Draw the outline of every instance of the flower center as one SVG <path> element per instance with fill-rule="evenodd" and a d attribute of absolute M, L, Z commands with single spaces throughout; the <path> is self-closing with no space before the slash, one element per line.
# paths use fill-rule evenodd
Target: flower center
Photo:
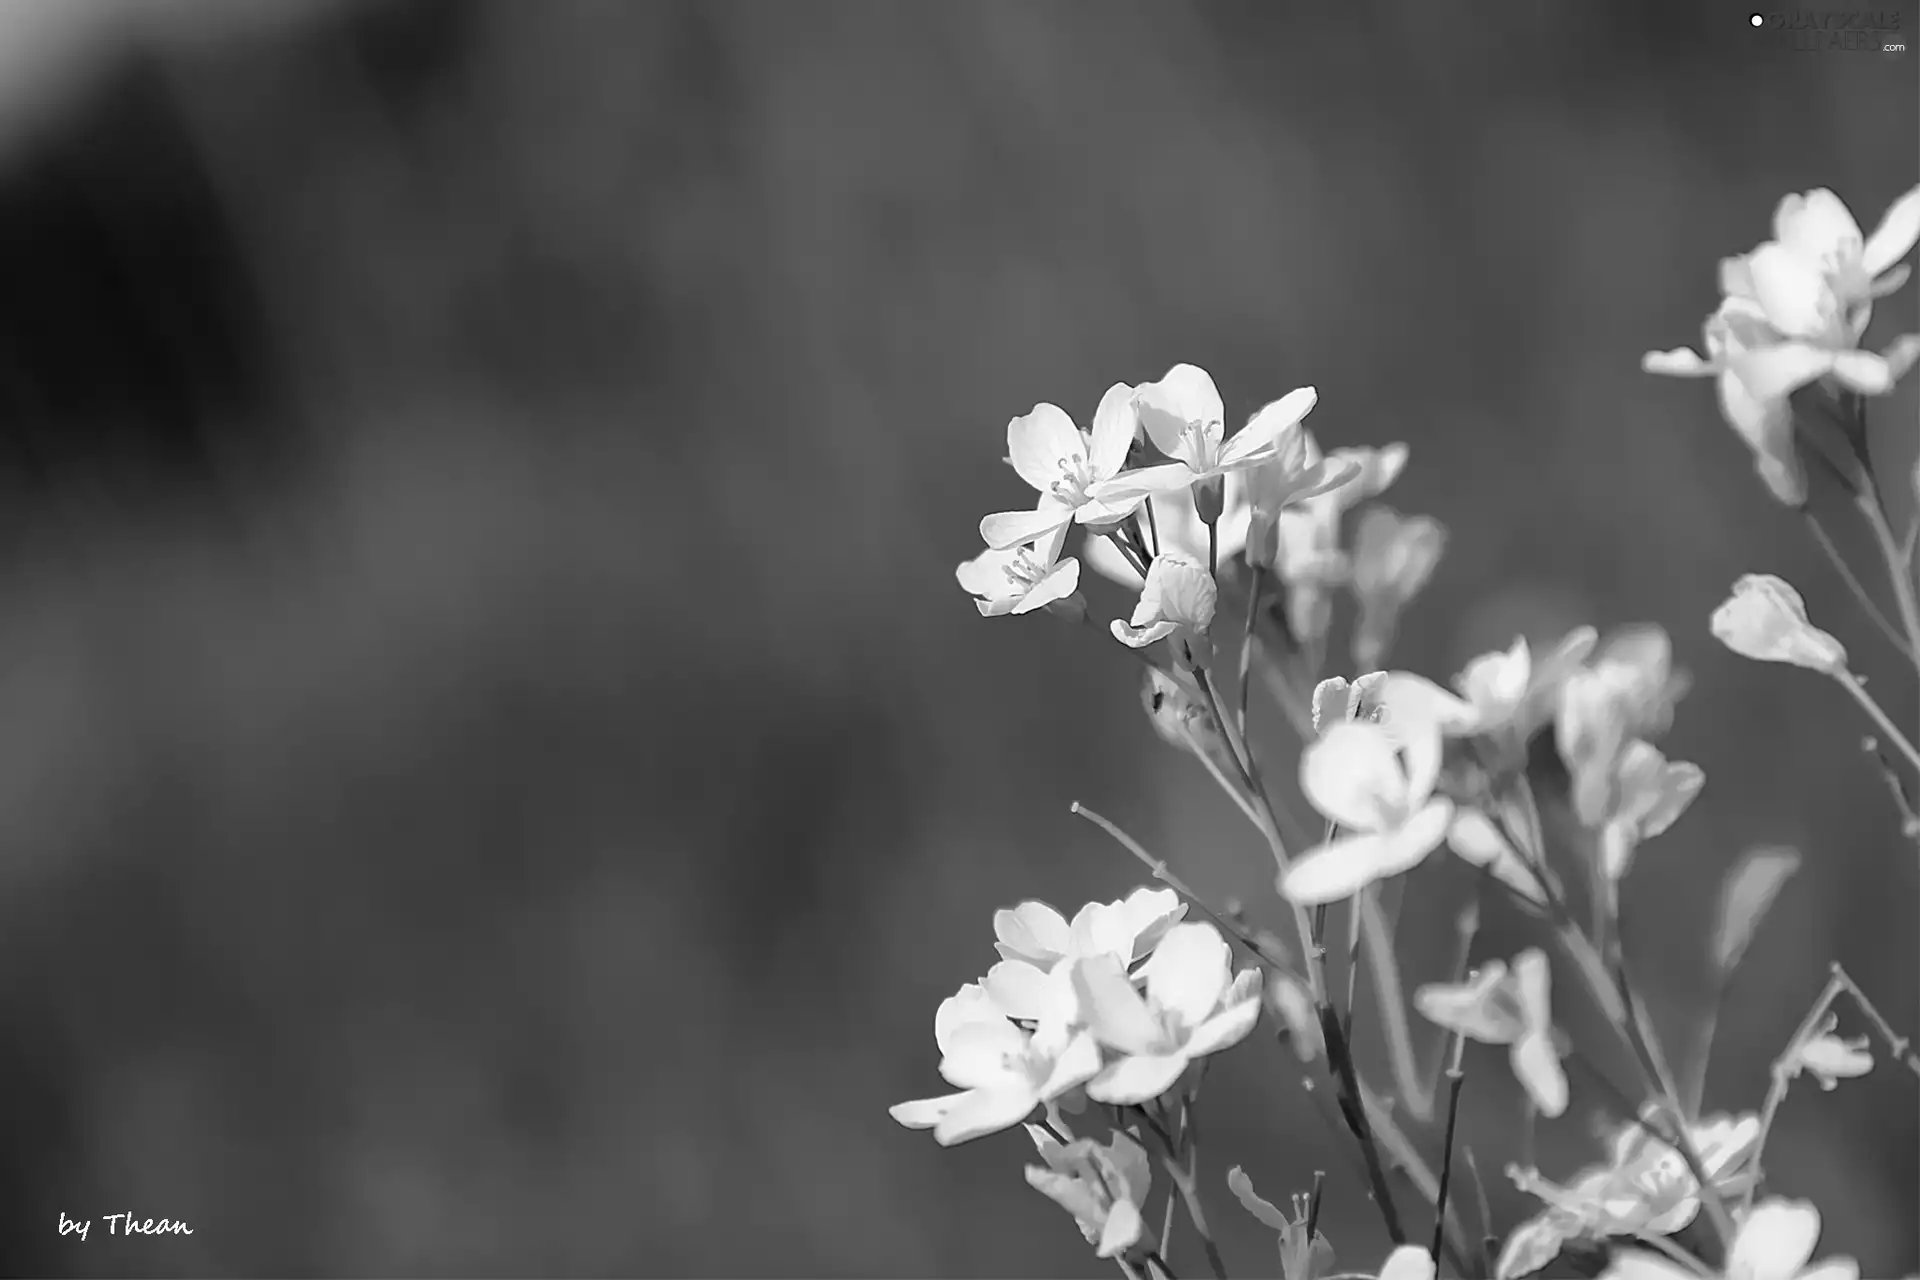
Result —
<path fill-rule="evenodd" d="M 1087 501 L 1086 491 L 1092 480 L 1089 461 L 1080 456 L 1057 458 L 1056 463 L 1059 475 L 1048 487 L 1048 494 L 1066 505 L 1079 506 Z"/>
<path fill-rule="evenodd" d="M 1023 590 L 1032 588 L 1038 581 L 1042 575 L 1040 567 L 1029 550 L 1023 548 L 1004 566 L 1004 573 L 1012 585 Z"/>

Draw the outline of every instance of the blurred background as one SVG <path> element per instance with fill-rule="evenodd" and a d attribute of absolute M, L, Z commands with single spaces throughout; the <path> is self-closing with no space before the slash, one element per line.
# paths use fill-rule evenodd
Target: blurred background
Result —
<path fill-rule="evenodd" d="M 1916 693 L 1716 415 L 1709 387 L 1641 376 L 1641 352 L 1696 342 L 1720 255 L 1753 246 L 1783 192 L 1831 185 L 1867 225 L 1920 174 L 1920 56 L 1796 51 L 1758 43 L 1738 3 L 1665 3 L 734 3 L 727 0 L 0 0 L 0 1128 L 0 1269 L 11 1275 L 1105 1275 L 1069 1219 L 1023 1183 L 1017 1132 L 948 1151 L 888 1120 L 889 1103 L 938 1092 L 932 1009 L 989 964 L 996 906 L 1118 897 L 1140 877 L 1068 804 L 1085 800 L 1170 857 L 1200 889 L 1277 923 L 1266 852 L 1196 765 L 1153 737 L 1126 654 L 1047 618 L 981 620 L 952 579 L 981 514 L 1031 498 L 1002 464 L 1007 419 L 1049 399 L 1084 421 L 1105 388 L 1193 360 L 1214 372 L 1233 420 L 1298 384 L 1320 389 L 1312 426 L 1328 445 L 1409 442 L 1414 464 L 1388 501 L 1450 525 L 1449 555 L 1406 622 L 1397 662 L 1440 678 L 1513 635 L 1658 620 L 1696 680 L 1666 747 L 1710 779 L 1692 813 L 1640 856 L 1627 898 L 1638 970 L 1658 1023 L 1678 1034 L 1704 1006 L 1704 926 L 1720 876 L 1749 844 L 1793 843 L 1807 858 L 1727 1003 L 1707 1104 L 1755 1107 L 1776 1053 L 1839 958 L 1904 1029 L 1920 1023 L 1915 868 L 1878 780 L 1854 758 L 1863 722 L 1824 681 L 1717 651 L 1705 618 L 1741 572 L 1788 576 L 1894 708 Z M 1768 1163 L 1776 1190 L 1818 1199 L 1833 1248 L 1882 1277 L 1919 1267 L 1920 1123 L 1912 1081 L 1886 1068 L 1827 1097 L 1803 1088 L 1783 1110 Z M 1207 1144 L 1221 1237 L 1240 1274 L 1276 1273 L 1270 1242 L 1216 1181 L 1238 1163 L 1274 1201 L 1332 1172 L 1325 1226 L 1347 1267 L 1375 1266 L 1387 1244 L 1281 1048 L 1262 1034 L 1212 1073 Z M 1496 1052 L 1468 1085 L 1465 1124 L 1503 1224 L 1528 1208 L 1497 1171 L 1527 1146 Z M 1410 979 L 1439 976 L 1465 879 L 1436 861 L 1402 927 Z M 1544 1171 L 1561 1177 L 1597 1152 L 1580 1108 L 1531 1138 Z M 1876 448 L 1905 475 L 1918 438 L 1913 384 L 1876 408 Z M 186 1220 L 192 1236 L 107 1237 L 112 1212 Z M 1913 286 L 1880 308 L 1878 340 L 1916 324 Z M 1490 921 L 1483 955 L 1524 946 L 1519 925 Z M 86 1243 L 56 1235 L 57 1214 L 97 1220 Z M 1090 585 L 1101 618 L 1128 601 Z"/>

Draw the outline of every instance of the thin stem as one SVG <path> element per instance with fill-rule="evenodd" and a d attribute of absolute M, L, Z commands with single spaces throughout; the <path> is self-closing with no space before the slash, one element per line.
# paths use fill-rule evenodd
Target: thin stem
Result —
<path fill-rule="evenodd" d="M 1357 899 L 1361 914 L 1362 935 L 1389 1052 L 1389 1063 L 1404 1104 L 1415 1119 L 1425 1122 L 1432 1117 L 1433 1098 L 1419 1069 L 1414 1049 L 1393 936 L 1393 928 L 1372 887 Z"/>
<path fill-rule="evenodd" d="M 1906 1037 L 1898 1035 L 1877 1008 L 1839 963 L 1835 962 L 1830 965 L 1831 980 L 1837 981 L 1885 1042 L 1890 1055 L 1901 1062 L 1915 1077 L 1920 1077 L 1920 1055 L 1916 1053 L 1910 1040 Z"/>
<path fill-rule="evenodd" d="M 1179 1162 L 1173 1143 L 1163 1127 L 1156 1122 L 1148 1127 L 1161 1144 L 1161 1163 L 1185 1206 L 1188 1216 L 1201 1240 L 1211 1271 L 1217 1280 L 1227 1280 L 1228 1275 L 1221 1253 L 1211 1234 L 1194 1175 Z"/>
<path fill-rule="evenodd" d="M 1838 972 L 1833 972 L 1828 982 L 1790 1038 L 1783 1052 L 1771 1065 L 1769 1089 L 1760 1111 L 1760 1127 L 1751 1162 L 1756 1170 L 1762 1168 L 1762 1158 L 1777 1112 L 1784 1101 L 1792 1081 L 1799 1073 L 1798 1061 L 1806 1042 L 1817 1035 L 1834 1000 L 1846 989 Z M 1743 1210 L 1750 1209 L 1758 1190 L 1759 1180 L 1756 1176 L 1743 1198 Z"/>
<path fill-rule="evenodd" d="M 1848 563 L 1817 514 L 1810 507 L 1804 514 L 1811 536 L 1877 629 L 1910 661 L 1920 664 L 1920 658 L 1909 651 L 1909 642 L 1903 638 L 1899 630 L 1874 601 L 1864 584 Z"/>
<path fill-rule="evenodd" d="M 1920 770 L 1920 751 L 1899 729 L 1887 714 L 1866 691 L 1860 680 L 1849 671 L 1842 669 L 1833 673 L 1833 677 L 1864 710 L 1890 742 L 1916 770 Z"/>
<path fill-rule="evenodd" d="M 1328 1055 L 1328 1066 L 1339 1088 L 1337 1101 L 1348 1129 L 1360 1148 L 1371 1192 L 1385 1224 L 1392 1243 L 1396 1246 L 1408 1243 L 1374 1139 L 1372 1128 L 1361 1095 L 1356 1072 L 1336 1013 L 1330 1001 L 1323 995 L 1318 1009 Z"/>
<path fill-rule="evenodd" d="M 1452 1058 L 1447 1071 L 1449 1090 L 1447 1117 L 1443 1139 L 1442 1167 L 1440 1172 L 1434 1229 L 1429 1255 L 1437 1269 L 1445 1237 L 1446 1220 L 1445 1215 L 1451 1182 L 1459 1106 L 1464 1080 L 1463 1068 L 1465 1037 L 1455 1033 Z"/>
<path fill-rule="evenodd" d="M 1254 632 L 1259 606 L 1264 574 L 1256 571 L 1251 573 L 1238 668 L 1238 710 L 1242 735 L 1247 734 L 1250 694 L 1250 666 L 1255 641 Z"/>
<path fill-rule="evenodd" d="M 1163 1256 L 1158 1252 L 1149 1249 L 1145 1254 L 1146 1262 L 1158 1270 L 1163 1280 L 1178 1280 L 1178 1276 L 1174 1273 Z"/>
<path fill-rule="evenodd" d="M 1444 1218 L 1449 1233 L 1446 1251 L 1455 1269 L 1463 1275 L 1488 1274 L 1492 1268 L 1475 1269 L 1468 1266 L 1464 1247 L 1455 1242 L 1465 1237 L 1456 1206 L 1449 1204 L 1440 1210 L 1438 1179 L 1431 1167 L 1394 1119 L 1386 1102 L 1371 1090 L 1362 1079 L 1358 1084 L 1362 1102 L 1380 1144 L 1399 1171 L 1405 1175 L 1425 1202 Z"/>

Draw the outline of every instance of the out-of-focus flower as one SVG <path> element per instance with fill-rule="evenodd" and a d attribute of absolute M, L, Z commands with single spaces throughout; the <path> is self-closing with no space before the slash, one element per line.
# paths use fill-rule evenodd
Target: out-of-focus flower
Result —
<path fill-rule="evenodd" d="M 1415 991 L 1414 1005 L 1424 1017 L 1451 1031 L 1482 1043 L 1509 1046 L 1512 1070 L 1540 1113 L 1550 1118 L 1563 1114 L 1568 1103 L 1568 1085 L 1552 1036 L 1549 966 L 1544 951 L 1531 947 L 1515 957 L 1511 970 L 1502 961 L 1489 961 L 1464 983 L 1429 984 Z"/>
<path fill-rule="evenodd" d="M 1325 1052 L 1324 1034 L 1310 991 L 1300 980 L 1287 973 L 1275 973 L 1269 981 L 1267 991 L 1269 1003 L 1301 1061 L 1306 1064 L 1314 1061 Z"/>
<path fill-rule="evenodd" d="M 1185 922 L 1169 930 L 1143 968 L 1144 996 L 1110 955 L 1074 961 L 1072 974 L 1081 1016 L 1099 1042 L 1120 1054 L 1087 1083 L 1087 1095 L 1095 1101 L 1123 1105 L 1142 1103 L 1166 1093 L 1193 1060 L 1235 1045 L 1253 1029 L 1259 1013 L 1261 983 L 1258 969 L 1231 974 L 1231 948 L 1210 924 Z"/>
<path fill-rule="evenodd" d="M 1348 897 L 1371 883 L 1409 871 L 1443 841 L 1454 812 L 1452 801 L 1434 794 L 1443 745 L 1437 728 L 1349 722 L 1332 725 L 1301 754 L 1301 783 L 1309 800 L 1321 814 L 1348 832 L 1297 857 L 1279 881 L 1280 893 L 1299 905 L 1317 905 Z"/>
<path fill-rule="evenodd" d="M 1848 206 L 1827 188 L 1782 197 L 1773 217 L 1773 238 L 1747 254 L 1722 260 L 1720 271 L 1722 292 L 1760 302 L 1771 325 L 1791 337 L 1835 346 L 1855 344 L 1869 321 L 1871 301 L 1895 291 L 1907 279 L 1908 269 L 1901 263 L 1920 235 L 1920 185 L 1896 198 L 1871 236 L 1864 238 Z"/>
<path fill-rule="evenodd" d="M 1228 1171 L 1227 1183 L 1230 1190 L 1251 1216 L 1278 1233 L 1283 1280 L 1320 1280 L 1333 1270 L 1333 1250 L 1325 1235 L 1317 1230 L 1308 1231 L 1309 1204 L 1307 1196 L 1294 1196 L 1294 1212 L 1291 1217 L 1257 1194 L 1249 1177 L 1237 1166 Z"/>
<path fill-rule="evenodd" d="M 1614 1133 L 1605 1162 L 1582 1171 L 1564 1187 L 1541 1177 L 1536 1170 L 1511 1168 L 1507 1171 L 1519 1189 L 1544 1201 L 1548 1208 L 1510 1232 L 1495 1271 L 1499 1280 L 1529 1275 L 1551 1261 L 1569 1241 L 1595 1242 L 1615 1237 L 1642 1236 L 1666 1237 L 1688 1227 L 1700 1210 L 1699 1185 L 1679 1152 L 1635 1123 L 1624 1124 Z M 1758 1116 L 1748 1113 L 1737 1117 L 1722 1115 L 1688 1126 L 1687 1134 L 1717 1195 L 1726 1198 L 1744 1194 L 1753 1177 L 1749 1164 L 1761 1136 Z"/>
<path fill-rule="evenodd" d="M 1866 1036 L 1844 1038 L 1833 1035 L 1838 1019 L 1830 1015 L 1818 1033 L 1802 1044 L 1792 1060 L 1791 1068 L 1795 1076 L 1803 1071 L 1813 1075 L 1823 1091 L 1833 1091 L 1839 1079 L 1862 1077 L 1872 1069 L 1873 1063 Z"/>
<path fill-rule="evenodd" d="M 1432 517 L 1405 517 L 1387 507 L 1375 507 L 1367 511 L 1357 527 L 1351 559 L 1350 585 L 1359 608 L 1351 654 L 1356 666 L 1364 670 L 1378 666 L 1394 636 L 1400 614 L 1416 594 L 1427 584 L 1440 560 L 1446 541 L 1445 527 Z"/>
<path fill-rule="evenodd" d="M 1120 1257 L 1155 1247 L 1154 1236 L 1141 1214 L 1151 1185 L 1151 1164 L 1146 1152 L 1125 1133 L 1116 1131 L 1106 1146 L 1085 1138 L 1063 1145 L 1038 1126 L 1029 1126 L 1028 1131 L 1045 1164 L 1024 1169 L 1028 1183 L 1071 1213 L 1084 1236 L 1102 1258 Z"/>
<path fill-rule="evenodd" d="M 1015 1025 L 982 986 L 969 984 L 942 1003 L 935 1015 L 935 1039 L 943 1054 L 939 1073 L 960 1092 L 896 1104 L 889 1114 L 906 1128 L 931 1129 L 943 1147 L 1003 1130 L 1022 1121 L 1038 1107 L 1089 1081 L 1101 1068 L 1101 1054 L 1091 1034 L 1075 1028 L 1076 1008 L 1069 973 L 1062 965 L 1033 1034 Z"/>
<path fill-rule="evenodd" d="M 980 614 L 988 617 L 1025 614 L 1071 596 L 1078 587 L 1080 562 L 1072 557 L 1060 558 L 1066 531 L 1064 526 L 1032 545 L 1001 550 L 988 549 L 955 569 L 959 585 L 974 596 Z"/>
<path fill-rule="evenodd" d="M 1148 439 L 1173 462 L 1123 473 L 1092 488 L 1093 498 L 1109 503 L 1177 490 L 1257 466 L 1280 456 L 1282 435 L 1297 426 L 1316 403 L 1317 394 L 1312 387 L 1298 389 L 1260 409 L 1232 439 L 1224 439 L 1224 406 L 1213 380 L 1204 370 L 1189 364 L 1177 364 L 1159 381 L 1136 388 L 1133 401 Z"/>
<path fill-rule="evenodd" d="M 1556 746 L 1571 775 L 1575 813 L 1589 828 L 1601 822 L 1610 807 L 1619 758 L 1634 737 L 1656 737 L 1670 727 L 1674 705 L 1687 688 L 1687 679 L 1672 666 L 1670 640 L 1663 629 L 1650 625 L 1623 629 L 1606 639 L 1587 666 L 1570 674 L 1561 685 L 1555 714 Z"/>
<path fill-rule="evenodd" d="M 1435 1280 L 1437 1269 L 1429 1249 L 1419 1245 L 1410 1244 L 1397 1247 L 1387 1258 L 1376 1280 Z"/>
<path fill-rule="evenodd" d="M 1709 625 L 1715 637 L 1736 653 L 1754 660 L 1791 663 L 1832 676 L 1847 669 L 1847 652 L 1837 639 L 1810 624 L 1802 596 L 1789 584 L 1776 576 L 1748 574 L 1735 581 L 1731 596 L 1714 611 Z"/>
<path fill-rule="evenodd" d="M 1121 901 L 1085 904 L 1070 922 L 1047 903 L 1031 900 L 996 912 L 993 921 L 1001 961 L 991 968 L 983 984 L 997 1006 L 1009 1017 L 1038 1020 L 1049 996 L 1047 982 L 1060 964 L 1092 956 L 1110 955 L 1127 968 L 1144 959 L 1172 927 L 1186 917 L 1187 907 L 1173 890 L 1140 887 Z"/>
<path fill-rule="evenodd" d="M 1303 427 L 1283 432 L 1278 442 L 1276 456 L 1245 473 L 1252 509 L 1247 542 L 1247 559 L 1256 566 L 1271 567 L 1278 554 L 1278 523 L 1282 512 L 1333 491 L 1363 476 L 1363 460 L 1351 455 L 1323 457 L 1309 432 Z"/>
<path fill-rule="evenodd" d="M 1211 625 L 1219 596 L 1213 577 L 1204 564 L 1179 555 L 1163 553 L 1153 559 L 1139 600 L 1128 623 L 1117 619 L 1111 623 L 1112 634 L 1123 643 L 1136 649 L 1176 635 L 1192 637 L 1204 636 Z"/>
<path fill-rule="evenodd" d="M 1011 420 L 1008 426 L 1009 461 L 1017 473 L 1042 495 L 1035 510 L 990 514 L 981 521 L 980 536 L 995 551 L 1042 539 L 1074 523 L 1101 523 L 1122 519 L 1138 505 L 1138 499 L 1110 505 L 1090 499 L 1089 488 L 1120 473 L 1138 426 L 1132 387 L 1120 382 L 1107 391 L 1095 412 L 1090 433 L 1080 430 L 1063 410 L 1050 403 L 1037 404 L 1029 414 Z"/>
<path fill-rule="evenodd" d="M 1497 822 L 1485 809 L 1458 805 L 1447 833 L 1447 844 L 1463 861 L 1487 871 L 1530 903 L 1542 906 L 1546 904 L 1547 896 L 1538 876 L 1502 831 L 1503 824 L 1508 830 L 1520 830 L 1524 815 L 1517 805 L 1503 801 L 1493 808 L 1501 820 Z"/>
<path fill-rule="evenodd" d="M 1530 737 L 1552 719 L 1560 687 L 1587 659 L 1597 646 L 1597 632 L 1588 626 L 1574 630 L 1536 661 L 1525 637 L 1517 637 L 1510 649 L 1477 656 L 1452 681 L 1472 710 L 1471 731 L 1479 735 L 1498 738 L 1515 747 L 1524 747 Z"/>
<path fill-rule="evenodd" d="M 1156 537 L 1159 551 L 1204 563 L 1210 553 L 1207 525 L 1201 520 L 1190 489 L 1158 494 L 1143 502 L 1135 517 L 1140 527 Z M 1246 544 L 1251 509 L 1242 476 L 1229 476 L 1225 485 L 1224 506 L 1215 530 L 1219 559 L 1223 564 L 1241 553 Z M 1087 538 L 1081 553 L 1091 567 L 1109 580 L 1137 590 L 1143 585 L 1143 578 L 1107 537 Z"/>
<path fill-rule="evenodd" d="M 1772 1198 L 1757 1204 L 1741 1219 L 1727 1253 L 1723 1275 L 1728 1280 L 1859 1280 L 1858 1263 L 1850 1257 L 1838 1256 L 1808 1267 L 1821 1231 L 1820 1213 L 1811 1202 Z M 1600 1280 L 1688 1280 L 1694 1273 L 1660 1255 L 1641 1250 L 1623 1250 L 1615 1258 Z"/>
<path fill-rule="evenodd" d="M 1619 757 L 1613 795 L 1613 806 L 1600 831 L 1601 868 L 1609 884 L 1616 884 L 1625 876 L 1637 845 L 1662 833 L 1685 812 L 1704 785 L 1704 770 L 1690 762 L 1669 762 L 1659 750 L 1641 739 L 1628 743 Z"/>
<path fill-rule="evenodd" d="M 1357 676 L 1351 683 L 1342 677 L 1331 677 L 1316 684 L 1311 700 L 1311 720 L 1316 733 L 1323 734 L 1334 725 L 1351 721 L 1376 722 L 1380 717 L 1379 690 L 1388 678 L 1386 671 L 1377 671 Z"/>
<path fill-rule="evenodd" d="M 1259 567 L 1271 567 L 1286 587 L 1287 624 L 1297 643 L 1311 650 L 1323 642 L 1332 620 L 1332 593 L 1349 579 L 1349 559 L 1342 545 L 1341 526 L 1345 513 L 1388 488 L 1405 467 L 1409 452 L 1403 443 L 1383 447 L 1338 449 L 1325 457 L 1332 466 L 1355 469 L 1355 475 L 1341 485 L 1277 512 L 1272 549 L 1268 550 L 1263 529 L 1259 540 L 1248 534 L 1248 560 Z M 1310 431 L 1302 431 L 1303 456 L 1312 464 L 1323 456 Z"/>
<path fill-rule="evenodd" d="M 1678 377 L 1714 377 L 1721 415 L 1750 449 L 1757 472 L 1777 501 L 1798 508 L 1807 501 L 1807 480 L 1794 446 L 1792 411 L 1784 392 L 1764 397 L 1757 395 L 1740 376 L 1737 363 L 1779 344 L 1782 337 L 1770 328 L 1758 303 L 1748 298 L 1727 297 L 1703 325 L 1704 357 L 1687 348 L 1648 352 L 1642 357 L 1643 372 Z"/>

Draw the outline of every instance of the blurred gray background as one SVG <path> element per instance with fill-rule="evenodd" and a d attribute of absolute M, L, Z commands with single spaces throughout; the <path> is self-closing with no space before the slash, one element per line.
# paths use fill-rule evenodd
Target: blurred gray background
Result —
<path fill-rule="evenodd" d="M 1667 748 L 1707 769 L 1700 803 L 1638 863 L 1627 897 L 1639 974 L 1660 1025 L 1678 1033 L 1704 1003 L 1704 923 L 1719 876 L 1753 842 L 1795 843 L 1808 858 L 1728 1002 L 1708 1105 L 1756 1106 L 1774 1053 L 1840 958 L 1903 1028 L 1917 1025 L 1916 861 L 1855 749 L 1864 724 L 1828 684 L 1718 652 L 1705 618 L 1743 571 L 1788 576 L 1894 708 L 1916 693 L 1716 416 L 1709 387 L 1641 376 L 1641 352 L 1697 341 L 1719 255 L 1752 247 L 1783 192 L 1832 185 L 1867 225 L 1920 174 L 1920 57 L 1767 47 L 1734 3 L 776 3 L 0 0 L 0 904 L 0 1268 L 11 1274 L 1106 1275 L 1064 1214 L 1024 1185 L 1018 1132 L 946 1152 L 887 1119 L 889 1103 L 936 1092 L 933 1006 L 992 961 L 991 910 L 1034 895 L 1071 909 L 1137 884 L 1134 868 L 1066 808 L 1085 800 L 1172 857 L 1203 890 L 1276 922 L 1266 853 L 1197 768 L 1152 736 L 1124 653 L 1043 618 L 982 621 L 952 581 L 981 514 L 1023 499 L 1001 458 L 1006 419 L 1050 399 L 1082 418 L 1107 386 L 1193 360 L 1215 373 L 1232 417 L 1307 382 L 1328 444 L 1410 442 L 1414 464 L 1389 501 L 1448 522 L 1450 553 L 1406 624 L 1397 662 L 1439 677 L 1517 633 L 1658 619 L 1697 678 Z M 1890 1070 L 1786 1105 L 1769 1162 L 1777 1190 L 1819 1200 L 1832 1247 L 1881 1277 L 1920 1267 L 1915 1089 Z M 1326 1228 L 1348 1266 L 1375 1266 L 1387 1246 L 1280 1046 L 1257 1036 L 1210 1078 L 1207 1158 L 1226 1250 L 1241 1275 L 1275 1274 L 1272 1248 L 1218 1182 L 1238 1162 L 1272 1200 L 1333 1172 Z M 1518 1102 L 1493 1053 L 1471 1059 L 1465 1123 L 1504 1223 L 1527 1208 L 1497 1171 L 1523 1153 Z M 1410 978 L 1438 976 L 1463 879 L 1437 862 L 1403 928 Z M 190 1222 L 192 1237 L 59 1239 L 55 1218 L 125 1212 Z M 1595 1153 L 1582 1107 L 1536 1136 L 1545 1171 L 1562 1176 Z M 1878 407 L 1876 448 L 1905 471 L 1918 436 L 1913 385 Z M 1875 337 L 1915 327 L 1914 286 L 1883 306 Z M 1524 945 L 1517 925 L 1493 923 L 1485 954 Z"/>

